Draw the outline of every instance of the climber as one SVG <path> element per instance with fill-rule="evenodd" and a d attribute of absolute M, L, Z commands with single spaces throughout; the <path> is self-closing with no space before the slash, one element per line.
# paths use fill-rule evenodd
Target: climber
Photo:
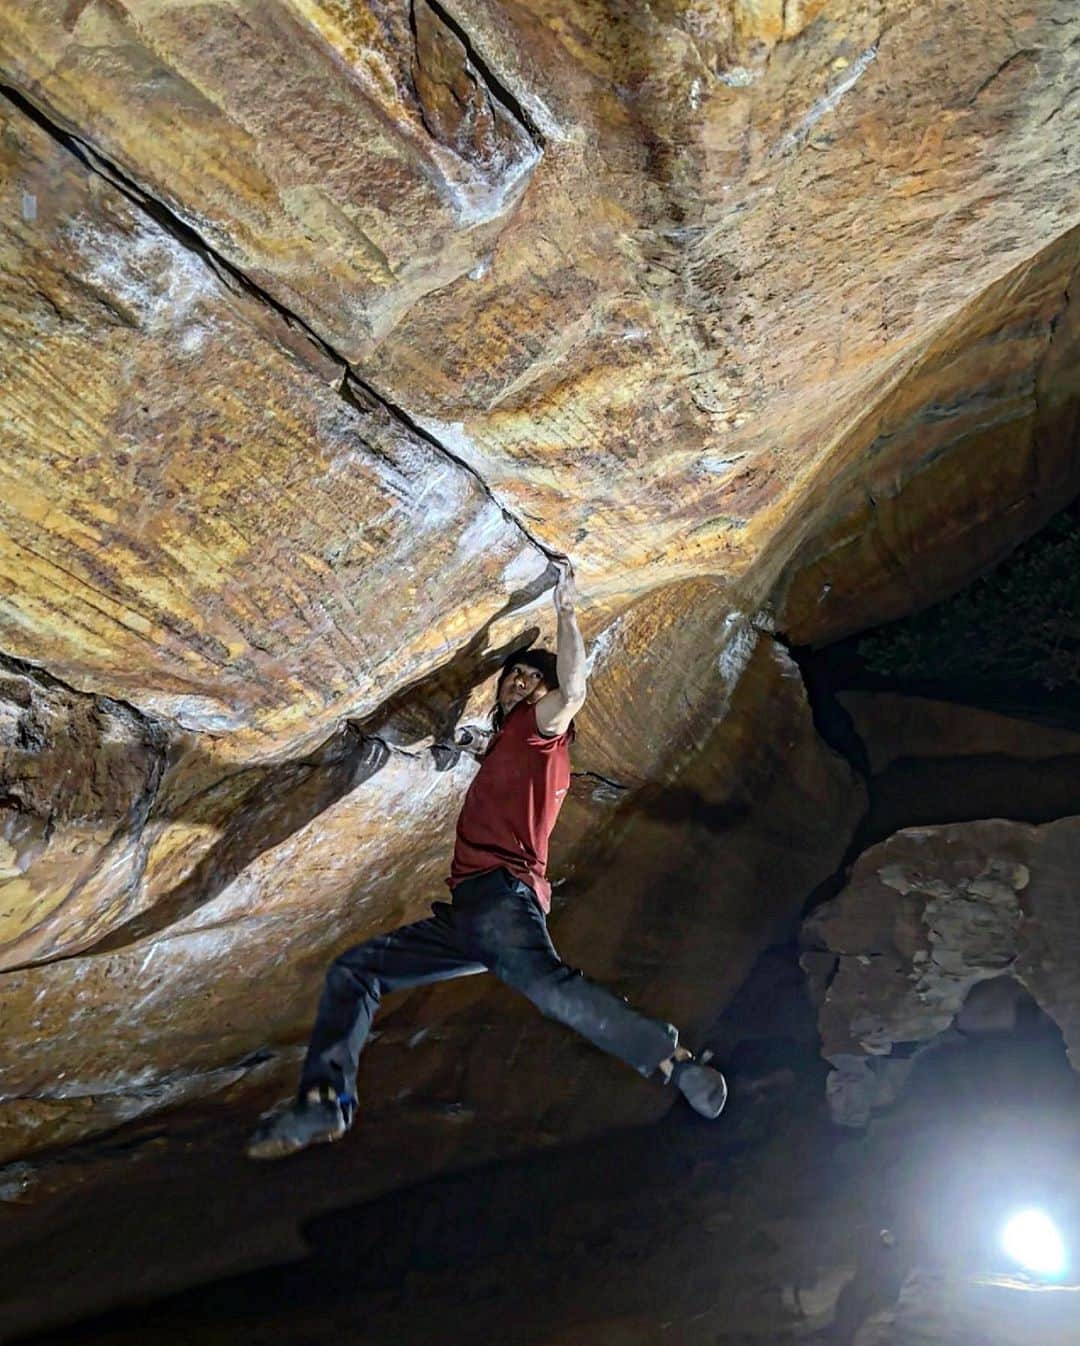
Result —
<path fill-rule="evenodd" d="M 565 1024 L 642 1073 L 676 1087 L 699 1114 L 718 1118 L 727 1098 L 724 1076 L 678 1044 L 678 1030 L 640 1014 L 619 996 L 564 964 L 554 949 L 546 924 L 551 890 L 546 874 L 549 837 L 570 783 L 569 745 L 574 735 L 574 718 L 586 697 L 586 655 L 575 616 L 572 572 L 564 562 L 553 594 L 558 626 L 557 651 L 527 650 L 510 656 L 498 677 L 492 734 L 459 816 L 450 877 L 451 903 L 433 903 L 433 917 L 380 935 L 344 952 L 329 968 L 294 1103 L 263 1121 L 248 1142 L 248 1155 L 258 1159 L 279 1158 L 315 1143 L 339 1140 L 351 1126 L 357 1104 L 354 1092 L 358 1059 L 383 993 L 488 970 L 533 1001 L 544 1015 Z"/>

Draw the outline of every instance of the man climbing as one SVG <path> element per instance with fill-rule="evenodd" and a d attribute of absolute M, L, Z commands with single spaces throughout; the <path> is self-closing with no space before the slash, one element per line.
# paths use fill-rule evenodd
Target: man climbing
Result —
<path fill-rule="evenodd" d="M 453 903 L 434 903 L 432 917 L 376 937 L 341 954 L 329 969 L 302 1072 L 297 1099 L 288 1109 L 263 1121 L 249 1141 L 247 1154 L 258 1159 L 279 1158 L 315 1143 L 339 1140 L 351 1126 L 356 1107 L 355 1084 L 359 1056 L 383 994 L 487 970 L 530 999 L 545 1016 L 563 1023 L 643 1074 L 676 1086 L 699 1114 L 718 1118 L 727 1098 L 723 1075 L 679 1045 L 677 1029 L 644 1016 L 611 991 L 561 962 L 545 925 L 552 891 L 546 877 L 549 838 L 570 783 L 569 746 L 574 734 L 573 720 L 586 698 L 586 653 L 575 615 L 571 573 L 564 568 L 553 594 L 558 623 L 557 652 L 529 650 L 513 655 L 504 666 L 497 685 L 492 737 L 460 813 L 449 882 Z"/>

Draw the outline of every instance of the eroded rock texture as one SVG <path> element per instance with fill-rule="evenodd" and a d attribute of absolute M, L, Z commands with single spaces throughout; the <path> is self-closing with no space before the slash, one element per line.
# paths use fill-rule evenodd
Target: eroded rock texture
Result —
<path fill-rule="evenodd" d="M 865 1123 L 875 1106 L 892 1102 L 905 1081 L 914 1052 L 952 1027 L 974 987 L 997 978 L 1015 978 L 1061 1029 L 1070 1059 L 1075 1065 L 1080 1039 L 1080 992 L 1076 977 L 1077 918 L 1074 897 L 1080 821 L 1072 816 L 1039 828 L 999 819 L 903 831 L 859 857 L 844 892 L 815 911 L 804 926 L 805 964 L 817 992 L 823 1053 L 835 1068 L 828 1085 L 834 1119 L 849 1126 Z"/>
<path fill-rule="evenodd" d="M 714 1015 L 758 947 L 837 862 L 862 803 L 847 770 L 815 740 L 795 671 L 768 629 L 816 642 L 939 597 L 1032 530 L 1079 487 L 1076 281 L 1079 253 L 1076 6 L 1064 0 L 925 8 L 914 0 L 650 5 L 413 0 L 374 4 L 15 0 L 0 13 L 0 303 L 7 340 L 0 352 L 0 929 L 4 1154 L 70 1139 L 182 1096 L 223 1088 L 302 1035 L 322 963 L 334 949 L 424 910 L 438 892 L 468 766 L 436 748 L 459 719 L 482 713 L 499 656 L 545 634 L 553 553 L 576 560 L 595 672 L 554 871 L 569 902 L 555 929 L 571 955 L 690 1028 Z M 404 1013 L 455 1024 L 453 1049 L 370 1068 L 388 1099 L 427 1079 L 439 1104 L 501 1118 L 534 1136 L 610 1116 L 604 1066 L 570 1071 L 530 1114 L 522 1076 L 451 1077 L 478 1024 L 542 1038 L 551 1060 L 579 1051 L 469 986 L 411 1004 Z M 664 1105 L 626 1085 L 625 1115 Z"/>
<path fill-rule="evenodd" d="M 113 924 L 139 886 L 146 858 L 143 831 L 165 768 L 166 736 L 160 727 L 121 704 L 72 692 L 32 667 L 8 661 L 0 677 L 0 883 L 5 908 L 0 918 L 0 944 L 6 965 L 64 953 Z"/>
<path fill-rule="evenodd" d="M 0 1151 L 13 1158 L 28 1141 L 58 1143 L 165 1103 L 230 1087 L 254 1050 L 303 1038 L 328 958 L 364 931 L 422 917 L 441 888 L 465 768 L 440 772 L 431 753 L 412 754 L 346 734 L 317 761 L 240 773 L 187 804 L 182 819 L 152 818 L 143 831 L 152 839 L 144 894 L 159 884 L 160 898 L 81 956 L 11 972 L 0 984 L 0 1009 L 7 1024 L 27 1024 L 40 1044 L 4 1068 Z M 796 667 L 772 641 L 739 631 L 741 655 L 730 675 L 733 690 L 700 716 L 685 744 L 642 734 L 638 762 L 666 785 L 613 788 L 606 778 L 580 776 L 558 832 L 552 867 L 573 895 L 558 932 L 565 956 L 694 1032 L 737 987 L 759 947 L 794 918 L 806 893 L 835 867 L 864 802 L 845 763 L 824 749 L 814 733 Z M 542 1142 L 612 1120 L 655 1117 L 671 1100 L 536 1016 L 529 1004 L 472 978 L 385 1015 L 364 1067 L 367 1112 L 397 1116 L 405 1105 L 430 1118 L 431 1134 L 412 1153 L 419 1173 L 448 1160 L 456 1150 Z M 627 617 L 619 633 L 629 649 L 644 635 L 668 630 L 670 653 L 700 664 L 702 625 L 687 619 L 675 634 L 670 611 L 657 615 L 647 603 Z M 602 665 L 593 672 L 600 717 L 608 687 Z M 477 1139 L 453 1122 L 471 1118 L 486 1122 Z M 769 704 L 773 732 L 760 734 L 761 705 Z M 287 1055 L 279 1079 L 285 1089 L 296 1063 Z M 700 613 L 706 611 L 702 586 L 693 586 Z"/>

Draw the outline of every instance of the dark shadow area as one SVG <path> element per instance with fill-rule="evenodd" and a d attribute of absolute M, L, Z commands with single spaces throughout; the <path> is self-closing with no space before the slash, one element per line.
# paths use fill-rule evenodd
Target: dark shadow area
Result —
<path fill-rule="evenodd" d="M 904 618 L 856 634 L 822 648 L 803 647 L 793 651 L 803 673 L 824 736 L 838 747 L 848 734 L 839 708 L 829 703 L 831 695 L 846 689 L 889 691 L 964 704 L 1063 728 L 1080 728 L 1080 502 L 1078 498 L 971 584 L 938 602 Z"/>
<path fill-rule="evenodd" d="M 852 838 L 840 867 L 811 894 L 806 912 L 840 893 L 854 862 L 866 850 L 904 828 L 1002 818 L 1039 825 L 1080 811 L 1080 756 L 1065 754 L 1035 759 L 975 752 L 949 757 L 899 757 L 874 775 L 868 752 L 852 716 L 838 698 L 843 691 L 882 693 L 930 700 L 986 711 L 1052 729 L 1080 732 L 1080 685 L 1049 687 L 1037 678 L 1006 674 L 933 676 L 880 672 L 890 635 L 906 625 L 900 621 L 820 648 L 788 647 L 803 676 L 815 729 L 831 749 L 843 756 L 867 784 L 868 810 Z M 1080 627 L 1080 572 L 1061 575 L 1065 623 Z M 1008 606 L 1023 586 L 1003 587 L 986 610 L 1004 629 L 1024 618 Z M 1077 501 L 1046 530 L 1051 545 L 1064 528 L 1080 537 L 1080 506 Z M 1039 533 L 997 568 L 1022 573 L 1025 550 L 1045 545 Z M 959 626 L 954 635 L 958 646 L 978 640 L 980 632 Z M 939 621 L 934 639 L 946 643 L 947 622 Z M 936 606 L 942 609 L 959 599 L 959 595 Z M 877 661 L 868 654 L 877 641 Z M 989 585 L 995 572 L 976 584 Z"/>
<path fill-rule="evenodd" d="M 302 1230 L 311 1250 L 307 1259 L 234 1276 L 150 1303 L 107 1313 L 67 1329 L 17 1341 L 48 1343 L 165 1343 L 227 1341 L 289 1343 L 324 1341 L 331 1322 L 342 1316 L 361 1324 L 370 1312 L 409 1306 L 419 1277 L 460 1279 L 463 1304 L 496 1291 L 483 1269 L 512 1248 L 550 1264 L 569 1205 L 575 1217 L 564 1246 L 571 1259 L 612 1243 L 611 1207 L 659 1200 L 697 1158 L 707 1154 L 711 1163 L 730 1150 L 752 1151 L 759 1138 L 709 1135 L 706 1123 L 679 1114 L 658 1126 L 468 1171 L 320 1216 Z M 488 1328 L 470 1325 L 467 1315 L 460 1320 L 428 1323 L 423 1330 L 442 1343 L 482 1343 Z M 544 1322 L 544 1304 L 535 1299 L 521 1304 L 524 1324 Z M 296 1328 L 296 1315 L 308 1311 L 312 1325 L 309 1336 Z M 370 1342 L 395 1339 L 359 1335 L 343 1339 Z M 132 1255 L 147 1255 L 146 1249 L 133 1242 Z M 168 1255 L 161 1245 L 153 1255 Z"/>
<path fill-rule="evenodd" d="M 636 814 L 669 824 L 687 823 L 715 834 L 721 834 L 752 816 L 753 806 L 748 798 L 708 799 L 696 788 L 676 784 L 671 786 L 649 784 L 637 791 L 623 807 L 630 816 Z"/>
<path fill-rule="evenodd" d="M 888 692 L 952 703 L 1027 720 L 1052 728 L 1080 731 L 1080 690 L 1065 688 L 1049 689 L 1035 682 L 1018 679 L 987 680 L 958 677 L 902 676 L 873 672 L 860 651 L 860 643 L 868 633 L 863 633 L 821 648 L 789 647 L 799 666 L 807 686 L 819 731 L 835 749 L 849 755 L 842 745 L 848 729 L 839 727 L 845 717 L 849 725 L 850 718 L 840 705 L 827 706 L 827 699 L 842 691 Z"/>
<path fill-rule="evenodd" d="M 872 780 L 870 811 L 860 832 L 859 843 L 864 848 L 907 826 L 966 822 L 989 818 L 1005 818 L 1033 824 L 1043 824 L 1080 811 L 1080 756 L 1066 755 L 1030 760 L 994 754 L 941 759 L 911 758 L 896 760 Z"/>
<path fill-rule="evenodd" d="M 1080 730 L 1080 501 L 1076 501 L 990 571 L 959 592 L 910 617 L 853 635 L 827 646 L 790 648 L 803 676 L 815 725 L 824 740 L 866 777 L 870 772 L 868 756 L 850 715 L 836 698 L 843 691 L 887 692 L 957 704 L 1065 730 Z M 948 810 L 930 821 L 954 821 Z M 992 776 L 996 764 L 981 763 Z"/>
<path fill-rule="evenodd" d="M 721 1050 L 733 1087 L 729 1114 L 716 1127 L 676 1108 L 661 1123 L 404 1187 L 376 1200 L 340 1204 L 302 1224 L 308 1257 L 233 1276 L 20 1341 L 91 1346 L 225 1346 L 303 1346 L 332 1339 L 361 1346 L 544 1346 L 561 1340 L 608 1342 L 603 1324 L 624 1321 L 670 1322 L 672 1334 L 704 1318 L 715 1324 L 707 1336 L 673 1335 L 672 1341 L 741 1346 L 797 1340 L 851 1346 L 869 1316 L 892 1305 L 913 1266 L 967 1274 L 1012 1270 L 1000 1247 L 1001 1224 L 1013 1210 L 1035 1204 L 1050 1210 L 1070 1238 L 1080 1238 L 1080 1145 L 1076 1138 L 1080 1078 L 1068 1066 L 1059 1032 L 1019 987 L 1011 998 L 1016 1012 L 1003 1030 L 982 1009 L 920 1053 L 899 1101 L 860 1133 L 833 1127 L 824 1112 L 825 1065 L 817 1056 L 816 1026 L 792 944 L 767 949 L 709 1038 Z M 152 1210 L 152 1189 L 124 1187 L 122 1179 L 112 1198 L 124 1201 L 131 1257 L 168 1256 L 170 1212 Z M 347 1151 L 341 1147 L 294 1163 L 295 1182 L 347 1171 Z M 841 1268 L 827 1322 L 814 1326 L 823 1269 Z M 70 1252 L 62 1241 L 40 1247 L 59 1271 Z M 207 1232 L 217 1223 L 211 1206 L 237 1199 L 225 1186 L 209 1200 Z M 744 1335 L 739 1314 L 762 1315 Z"/>
<path fill-rule="evenodd" d="M 768 951 L 710 1038 L 722 1053 L 732 1091 L 731 1113 L 722 1126 L 709 1124 L 679 1105 L 656 1126 L 620 1131 L 581 1143 L 474 1168 L 327 1211 L 301 1225 L 309 1257 L 224 1279 L 21 1341 L 132 1344 L 237 1341 L 247 1344 L 323 1341 L 334 1322 L 365 1324 L 377 1313 L 384 1320 L 376 1335 L 345 1334 L 344 1341 L 411 1343 L 423 1339 L 472 1346 L 491 1340 L 527 1342 L 558 1316 L 558 1298 L 549 1301 L 549 1288 L 594 1256 L 644 1258 L 676 1190 L 700 1184 L 707 1169 L 709 1189 L 726 1190 L 782 1127 L 792 1124 L 830 1130 L 821 1116 L 825 1066 L 817 1057 L 814 1025 L 792 944 Z M 116 1187 L 97 1200 L 122 1203 L 115 1217 L 129 1228 L 122 1238 L 132 1256 L 167 1257 L 173 1231 L 170 1209 L 160 1205 L 153 1182 L 126 1183 L 119 1170 Z M 387 1319 L 420 1305 L 426 1284 L 460 1287 L 461 1303 L 495 1305 L 501 1320 L 496 1339 L 487 1316 L 420 1322 L 403 1335 Z M 346 1147 L 365 1143 L 363 1134 L 293 1162 L 294 1182 L 348 1163 Z M 217 1193 L 205 1193 L 209 1204 L 224 1207 L 244 1199 L 229 1183 L 225 1164 Z M 69 1254 L 61 1238 L 39 1248 L 59 1268 Z M 207 1236 L 221 1225 L 221 1212 L 207 1211 Z M 242 1176 L 255 1182 L 268 1171 L 247 1164 Z M 277 1165 L 268 1178 L 288 1182 L 290 1169 Z M 309 1316 L 310 1333 L 297 1326 Z"/>
<path fill-rule="evenodd" d="M 167 768 L 159 772 L 155 786 L 164 785 L 155 799 L 149 794 L 111 845 L 157 822 L 199 822 L 227 818 L 223 834 L 179 885 L 156 902 L 91 945 L 47 961 L 116 951 L 160 932 L 212 901 L 254 860 L 309 824 L 321 813 L 381 772 L 394 751 L 434 737 L 437 743 L 427 750 L 437 771 L 452 770 L 462 754 L 451 745 L 458 720 L 473 690 L 490 678 L 510 655 L 534 643 L 540 631 L 529 626 L 495 649 L 485 649 L 492 626 L 548 588 L 556 571 L 552 566 L 534 584 L 509 596 L 505 605 L 448 662 L 423 679 L 400 690 L 365 719 L 347 722 L 317 748 L 295 759 L 247 768 L 219 777 L 210 785 L 174 800 L 169 797 Z M 202 780 L 215 769 L 197 742 L 184 748 L 184 776 Z"/>

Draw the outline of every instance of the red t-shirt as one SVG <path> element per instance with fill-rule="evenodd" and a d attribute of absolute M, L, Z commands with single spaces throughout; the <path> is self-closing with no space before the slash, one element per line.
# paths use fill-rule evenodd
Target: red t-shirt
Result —
<path fill-rule="evenodd" d="M 549 912 L 551 888 L 546 878 L 549 838 L 570 783 L 569 745 L 573 730 L 556 737 L 544 737 L 537 728 L 535 705 L 524 703 L 512 709 L 468 790 L 457 824 L 456 841 L 449 882 L 451 888 L 466 879 L 504 866 L 531 887 L 544 911 Z"/>

